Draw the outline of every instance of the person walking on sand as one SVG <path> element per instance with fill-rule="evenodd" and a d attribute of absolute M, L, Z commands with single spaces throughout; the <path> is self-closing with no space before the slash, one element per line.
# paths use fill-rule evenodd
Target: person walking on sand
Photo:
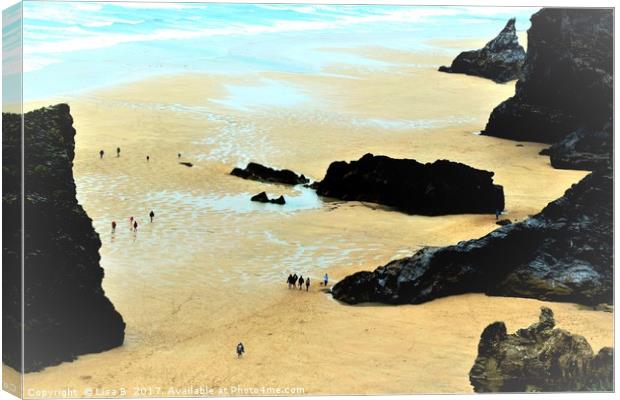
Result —
<path fill-rule="evenodd" d="M 149 162 L 150 158 L 150 157 L 148 154 L 146 157 L 146 161 Z"/>
<path fill-rule="evenodd" d="M 138 226 L 138 225 L 137 221 L 134 221 L 133 226 L 134 232 L 137 232 Z"/>
<path fill-rule="evenodd" d="M 237 344 L 236 350 L 238 358 L 241 358 L 243 355 L 245 351 L 244 346 L 242 342 L 241 342 Z"/>
<path fill-rule="evenodd" d="M 102 159 L 104 155 L 104 150 L 100 150 L 99 155 L 100 155 L 100 159 Z"/>
<path fill-rule="evenodd" d="M 151 210 L 149 214 L 150 220 L 151 224 L 152 223 L 155 215 L 153 210 Z"/>
<path fill-rule="evenodd" d="M 497 221 L 499 217 L 501 213 L 501 212 L 498 208 L 495 213 L 496 219 Z"/>
<path fill-rule="evenodd" d="M 304 283 L 304 279 L 303 276 L 300 276 L 298 283 L 299 281 L 299 290 L 301 290 Z"/>
<path fill-rule="evenodd" d="M 115 233 L 116 225 L 117 225 L 115 221 L 112 221 L 111 225 L 112 229 L 112 233 Z"/>
<path fill-rule="evenodd" d="M 287 279 L 288 289 L 291 289 L 292 281 L 293 281 L 293 277 L 290 273 Z"/>
<path fill-rule="evenodd" d="M 117 158 L 120 157 L 120 153 L 121 151 L 120 147 L 117 147 L 116 151 L 117 155 Z"/>
<path fill-rule="evenodd" d="M 328 282 L 328 275 L 326 272 L 324 275 L 324 286 L 327 286 Z"/>
<path fill-rule="evenodd" d="M 292 283 L 291 281 L 293 288 L 295 288 L 297 283 L 298 277 L 295 272 L 292 278 Z"/>
<path fill-rule="evenodd" d="M 181 153 L 178 153 L 178 158 L 181 158 Z"/>
<path fill-rule="evenodd" d="M 309 289 L 310 283 L 310 278 L 306 278 L 305 284 L 306 286 L 306 290 L 308 293 Z"/>

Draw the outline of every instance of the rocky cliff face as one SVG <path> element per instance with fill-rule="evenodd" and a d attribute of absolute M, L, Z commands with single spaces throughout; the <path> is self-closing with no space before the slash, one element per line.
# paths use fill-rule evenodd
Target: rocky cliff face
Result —
<path fill-rule="evenodd" d="M 366 154 L 361 159 L 348 163 L 343 161 L 331 163 L 323 180 L 316 185 L 316 190 L 319 195 L 352 201 L 366 201 L 386 205 L 411 214 L 434 215 L 466 213 L 493 213 L 504 208 L 503 188 L 493 183 L 493 172 L 475 169 L 464 164 L 443 160 L 439 160 L 432 163 L 423 164 L 411 159 L 394 159 L 389 157 Z"/>
<path fill-rule="evenodd" d="M 24 372 L 36 371 L 48 366 L 75 359 L 78 355 L 106 350 L 121 345 L 124 339 L 125 322 L 105 295 L 101 285 L 104 273 L 99 264 L 101 241 L 92 226 L 92 221 L 77 202 L 72 170 L 72 162 L 74 155 L 74 134 L 69 107 L 65 103 L 24 114 L 24 215 L 24 298 L 25 318 L 23 322 L 25 355 Z M 19 176 L 20 148 L 20 115 L 3 114 L 3 181 L 15 182 Z M 5 272 L 3 286 L 6 300 L 11 304 L 20 302 L 19 252 L 7 241 L 3 246 L 4 253 L 11 255 L 13 261 L 5 266 L 11 270 Z M 20 215 L 19 186 L 11 185 L 3 191 L 3 213 Z M 3 315 L 4 335 L 17 336 L 21 328 L 20 316 L 6 309 Z M 21 370 L 19 348 L 3 346 L 3 362 L 12 367 Z M 19 226 L 5 226 L 4 234 L 12 238 L 19 238 Z"/>
<path fill-rule="evenodd" d="M 493 110 L 483 134 L 511 139 L 555 144 L 550 150 L 551 162 L 556 168 L 593 169 L 607 166 L 611 159 L 612 152 L 613 46 L 613 9 L 568 9 L 550 8 L 539 11 L 531 17 L 532 25 L 528 32 L 528 44 L 527 57 L 523 69 L 523 76 L 517 83 L 515 95 L 502 103 Z"/>
<path fill-rule="evenodd" d="M 495 295 L 526 297 L 548 300 L 593 304 L 613 302 L 613 180 L 611 171 L 592 173 L 568 190 L 563 197 L 551 203 L 539 214 L 522 222 L 504 226 L 481 238 L 442 248 L 424 248 L 411 257 L 394 261 L 371 272 L 359 272 L 345 278 L 332 288 L 334 298 L 352 304 L 363 302 L 382 302 L 395 304 L 420 303 L 444 296 L 472 292 L 479 292 Z"/>
<path fill-rule="evenodd" d="M 509 335 L 503 322 L 496 322 L 488 326 L 483 332 L 480 339 L 476 361 L 470 372 L 470 381 L 476 392 L 554 392 L 577 391 L 613 391 L 613 348 L 603 348 L 595 355 L 587 340 L 582 336 L 572 334 L 564 330 L 555 328 L 555 322 L 551 308 L 542 307 L 539 321 L 526 328 Z"/>
<path fill-rule="evenodd" d="M 525 50 L 519 45 L 515 27 L 515 18 L 509 20 L 505 27 L 494 39 L 489 42 L 481 49 L 463 52 L 458 55 L 453 61 L 450 67 L 442 66 L 439 68 L 439 72 L 460 73 L 484 77 L 494 80 L 495 82 L 502 83 L 516 79 L 521 78 L 521 71 L 526 55 Z"/>

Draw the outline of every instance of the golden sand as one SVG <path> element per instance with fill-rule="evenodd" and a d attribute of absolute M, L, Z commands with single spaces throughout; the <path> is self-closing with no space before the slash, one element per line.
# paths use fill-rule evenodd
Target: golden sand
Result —
<path fill-rule="evenodd" d="M 190 75 L 161 77 L 76 96 L 29 104 L 29 109 L 63 100 L 70 104 L 77 134 L 74 170 L 79 198 L 102 238 L 101 263 L 105 270 L 104 289 L 127 323 L 125 345 L 103 353 L 80 356 L 78 360 L 25 375 L 25 394 L 63 387 L 78 389 L 125 390 L 132 396 L 186 395 L 190 387 L 212 387 L 216 394 L 236 394 L 229 387 L 301 387 L 308 394 L 451 393 L 472 392 L 467 376 L 476 356 L 479 335 L 488 324 L 501 319 L 511 332 L 536 321 L 541 304 L 553 308 L 559 326 L 587 337 L 595 350 L 613 343 L 613 314 L 591 310 L 577 305 L 471 294 L 446 298 L 415 306 L 343 305 L 333 300 L 317 283 L 326 271 L 333 282 L 357 270 L 372 269 L 395 258 L 408 256 L 424 245 L 447 245 L 486 234 L 497 227 L 492 215 L 463 215 L 439 217 L 410 216 L 359 202 L 321 202 L 312 192 L 244 180 L 228 175 L 229 170 L 250 160 L 294 170 L 320 180 L 331 161 L 357 159 L 367 152 L 427 161 L 444 158 L 495 171 L 495 182 L 505 187 L 507 219 L 520 220 L 538 212 L 586 173 L 551 169 L 548 159 L 537 154 L 545 146 L 474 135 L 483 128 L 493 107 L 514 93 L 514 83 L 499 85 L 485 79 L 436 72 L 434 66 L 450 61 L 445 54 L 394 54 L 392 50 L 366 49 L 375 58 L 396 64 L 389 69 L 332 67 L 329 75 L 264 74 L 260 75 Z M 259 85 L 267 78 L 304 93 L 309 100 L 293 107 L 235 108 L 225 103 L 230 85 Z M 250 203 L 249 196 L 264 190 L 271 195 L 285 194 L 290 203 L 283 207 Z M 312 279 L 310 293 L 287 289 L 285 279 L 292 271 Z M 238 361 L 234 346 L 242 340 L 248 353 Z M 137 234 L 129 230 L 128 217 L 135 216 L 140 224 Z M 114 236 L 109 229 L 112 219 L 119 225 Z M 149 224 L 147 214 L 153 208 L 156 220 Z M 179 161 L 193 162 L 192 169 L 179 165 Z M 100 149 L 107 151 L 103 161 L 97 156 Z"/>

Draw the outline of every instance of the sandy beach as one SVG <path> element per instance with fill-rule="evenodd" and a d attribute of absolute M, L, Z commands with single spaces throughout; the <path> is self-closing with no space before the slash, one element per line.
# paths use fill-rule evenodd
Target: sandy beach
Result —
<path fill-rule="evenodd" d="M 588 173 L 553 169 L 547 157 L 537 155 L 544 145 L 516 142 L 478 135 L 493 108 L 514 93 L 514 83 L 500 84 L 481 78 L 436 72 L 436 66 L 449 64 L 453 56 L 447 43 L 444 51 L 422 53 L 372 47 L 347 51 L 381 62 L 387 67 L 333 65 L 322 74 L 265 73 L 257 74 L 190 74 L 163 76 L 65 97 L 28 103 L 27 110 L 63 101 L 69 103 L 77 132 L 74 171 L 78 196 L 100 237 L 105 292 L 127 323 L 125 345 L 108 352 L 81 356 L 75 361 L 24 375 L 24 395 L 37 398 L 39 391 L 73 388 L 82 396 L 85 390 L 100 388 L 101 393 L 136 397 L 187 396 L 197 387 L 215 388 L 215 395 L 274 394 L 238 391 L 247 388 L 302 388 L 307 395 L 344 394 L 471 393 L 468 374 L 476 355 L 479 335 L 490 322 L 504 320 L 510 332 L 535 322 L 543 305 L 553 309 L 559 327 L 585 336 L 595 350 L 613 344 L 613 314 L 571 304 L 470 294 L 440 299 L 425 304 L 393 307 L 380 305 L 350 306 L 338 303 L 318 285 L 321 277 L 328 272 L 331 285 L 351 272 L 373 269 L 393 259 L 408 256 L 423 246 L 442 246 L 482 236 L 496 228 L 494 215 L 410 216 L 370 204 L 322 200 L 311 190 L 248 181 L 228 175 L 231 169 L 253 160 L 276 168 L 288 168 L 319 181 L 332 161 L 357 159 L 367 152 L 428 162 L 444 158 L 495 172 L 494 181 L 503 186 L 506 197 L 505 217 L 517 222 L 539 211 Z M 261 191 L 287 197 L 287 206 L 251 203 L 248 198 Z M 284 280 L 292 272 L 311 278 L 311 291 L 288 290 Z M 234 351 L 239 340 L 245 344 L 247 355 L 238 361 Z M 131 215 L 140 223 L 137 233 L 128 228 Z M 110 231 L 111 220 L 119 223 L 115 234 Z M 150 209 L 156 214 L 153 224 L 147 220 Z M 180 165 L 180 161 L 194 163 L 191 168 Z M 15 373 L 4 367 L 5 378 Z"/>

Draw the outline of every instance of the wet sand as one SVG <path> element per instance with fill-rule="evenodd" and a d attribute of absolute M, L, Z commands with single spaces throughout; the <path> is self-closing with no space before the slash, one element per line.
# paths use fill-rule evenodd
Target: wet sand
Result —
<path fill-rule="evenodd" d="M 409 216 L 373 205 L 319 199 L 312 191 L 243 180 L 227 173 L 250 160 L 295 171 L 320 181 L 331 161 L 357 159 L 367 152 L 427 161 L 443 158 L 494 171 L 496 183 L 504 185 L 507 219 L 521 220 L 539 211 L 587 173 L 551 169 L 548 158 L 537 155 L 544 145 L 509 141 L 476 135 L 483 128 L 493 107 L 514 93 L 514 83 L 501 85 L 476 77 L 439 73 L 429 66 L 449 63 L 451 55 L 407 53 L 384 49 L 356 50 L 393 66 L 387 68 L 334 66 L 321 75 L 270 73 L 243 76 L 199 74 L 161 77 L 65 98 L 28 104 L 28 109 L 60 101 L 69 102 L 77 131 L 74 170 L 79 200 L 91 218 L 103 244 L 100 251 L 105 272 L 104 289 L 127 323 L 125 345 L 104 353 L 81 356 L 76 361 L 25 375 L 25 391 L 70 388 L 126 389 L 129 396 L 182 396 L 189 387 L 214 387 L 217 395 L 231 394 L 230 387 L 302 387 L 306 394 L 471 393 L 467 374 L 475 359 L 479 335 L 488 324 L 503 319 L 511 332 L 536 321 L 541 304 L 553 308 L 559 326 L 587 337 L 595 350 L 613 343 L 613 315 L 575 305 L 471 294 L 451 297 L 416 306 L 344 305 L 333 300 L 317 283 L 326 271 L 333 283 L 353 271 L 374 269 L 392 259 L 408 256 L 424 245 L 446 245 L 484 235 L 496 228 L 494 215 L 465 215 L 438 217 Z M 288 290 L 284 281 L 291 271 L 312 279 L 310 293 Z M 283 207 L 251 203 L 249 197 L 264 190 L 271 195 L 285 194 L 288 204 Z M 239 361 L 233 351 L 240 340 L 248 353 Z M 129 216 L 136 217 L 140 225 L 136 233 L 129 230 Z M 109 230 L 112 219 L 119 223 L 115 235 Z M 149 210 L 155 210 L 155 222 L 148 223 Z M 179 164 L 180 160 L 194 163 L 191 169 Z M 100 148 L 107 153 L 102 161 L 98 155 Z"/>

